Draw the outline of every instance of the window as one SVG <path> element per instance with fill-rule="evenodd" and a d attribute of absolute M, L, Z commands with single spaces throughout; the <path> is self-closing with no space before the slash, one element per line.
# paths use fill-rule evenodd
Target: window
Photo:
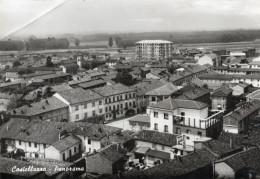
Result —
<path fill-rule="evenodd" d="M 46 148 L 46 144 L 43 144 L 44 150 Z"/>
<path fill-rule="evenodd" d="M 95 116 L 96 112 L 97 111 L 92 111 L 92 116 Z"/>
<path fill-rule="evenodd" d="M 71 159 L 72 153 L 71 148 L 69 151 L 69 156 Z"/>
<path fill-rule="evenodd" d="M 102 101 L 99 101 L 99 105 L 102 105 Z"/>
<path fill-rule="evenodd" d="M 74 148 L 74 153 L 76 153 L 76 145 Z"/>
<path fill-rule="evenodd" d="M 120 98 L 121 98 L 122 101 L 123 97 L 122 94 Z"/>
<path fill-rule="evenodd" d="M 131 92 L 129 95 L 129 99 L 131 99 L 132 95 L 131 97 Z"/>
<path fill-rule="evenodd" d="M 123 104 L 121 104 L 121 108 L 123 108 Z"/>
<path fill-rule="evenodd" d="M 119 96 L 117 96 L 117 101 L 119 101 Z"/>
<path fill-rule="evenodd" d="M 130 101 L 129 103 L 129 107 L 132 107 L 132 103 Z"/>
<path fill-rule="evenodd" d="M 168 113 L 164 113 L 164 119 L 168 119 Z"/>
<path fill-rule="evenodd" d="M 99 109 L 99 113 L 102 113 L 103 112 L 102 109 Z"/>
<path fill-rule="evenodd" d="M 31 147 L 31 142 L 29 142 L 29 147 Z"/>
<path fill-rule="evenodd" d="M 154 125 L 154 130 L 158 130 L 158 124 L 156 122 Z"/>
<path fill-rule="evenodd" d="M 113 108 L 114 112 L 116 108 L 114 104 Z"/>
<path fill-rule="evenodd" d="M 19 145 L 21 145 L 21 141 L 19 139 Z"/>
<path fill-rule="evenodd" d="M 133 98 L 135 98 L 135 93 L 133 93 Z"/>
<path fill-rule="evenodd" d="M 92 107 L 95 107 L 95 102 L 93 102 L 92 105 Z"/>
<path fill-rule="evenodd" d="M 182 122 L 185 118 L 185 112 L 181 112 L 181 116 L 182 116 L 181 118 Z"/>
<path fill-rule="evenodd" d="M 78 111 L 79 110 L 79 106 L 77 104 L 75 107 L 75 111 Z"/>
<path fill-rule="evenodd" d="M 168 132 L 168 126 L 166 124 L 164 127 L 164 132 Z"/>
<path fill-rule="evenodd" d="M 185 131 L 189 134 L 192 132 L 189 130 Z"/>
<path fill-rule="evenodd" d="M 111 98 L 109 98 L 109 103 L 111 103 Z"/>
<path fill-rule="evenodd" d="M 152 100 L 153 102 L 157 100 L 156 99 L 153 95 L 152 97 Z"/>
<path fill-rule="evenodd" d="M 37 148 L 37 143 L 34 143 L 34 147 Z"/>
<path fill-rule="evenodd" d="M 107 103 L 107 97 L 105 100 L 105 103 Z"/>
<path fill-rule="evenodd" d="M 87 103 L 84 104 L 84 109 L 88 108 L 87 107 Z"/>
<path fill-rule="evenodd" d="M 157 118 L 158 118 L 158 112 L 154 112 L 154 117 Z"/>
<path fill-rule="evenodd" d="M 91 148 L 89 148 L 89 153 L 91 153 Z"/>
<path fill-rule="evenodd" d="M 65 161 L 65 153 L 63 153 L 63 161 Z"/>
<path fill-rule="evenodd" d="M 180 128 L 176 128 L 176 134 L 181 134 L 181 129 Z"/>
<path fill-rule="evenodd" d="M 133 107 L 137 106 L 136 105 L 134 100 L 133 103 Z"/>
<path fill-rule="evenodd" d="M 106 106 L 105 111 L 108 112 L 108 108 Z"/>
<path fill-rule="evenodd" d="M 109 106 L 109 111 L 111 111 L 111 106 Z"/>
<path fill-rule="evenodd" d="M 189 140 L 191 138 L 188 136 L 186 136 L 186 139 Z"/>
<path fill-rule="evenodd" d="M 119 110 L 119 103 L 117 106 L 117 110 Z"/>
<path fill-rule="evenodd" d="M 76 119 L 79 119 L 79 115 L 76 115 Z"/>
<path fill-rule="evenodd" d="M 198 135 L 201 137 L 202 136 L 202 132 L 198 131 Z"/>
<path fill-rule="evenodd" d="M 115 97 L 113 97 L 113 102 L 115 102 Z"/>
<path fill-rule="evenodd" d="M 87 118 L 88 117 L 88 113 L 86 113 L 88 112 L 84 113 L 84 118 Z"/>
<path fill-rule="evenodd" d="M 89 138 L 88 140 L 88 144 L 90 145 L 91 144 L 91 140 Z"/>
<path fill-rule="evenodd" d="M 128 99 L 127 94 L 125 95 L 125 99 Z"/>

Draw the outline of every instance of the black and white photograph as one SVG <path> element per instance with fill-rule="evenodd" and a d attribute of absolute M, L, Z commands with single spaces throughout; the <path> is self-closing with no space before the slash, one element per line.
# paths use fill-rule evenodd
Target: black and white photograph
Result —
<path fill-rule="evenodd" d="M 0 179 L 255 179 L 260 178 L 260 0 L 0 0 Z"/>

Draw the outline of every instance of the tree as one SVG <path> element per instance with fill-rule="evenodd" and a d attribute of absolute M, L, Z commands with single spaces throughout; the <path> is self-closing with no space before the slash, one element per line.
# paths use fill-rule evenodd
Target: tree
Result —
<path fill-rule="evenodd" d="M 16 67 L 21 65 L 20 61 L 18 60 L 17 60 L 13 62 L 13 67 Z"/>
<path fill-rule="evenodd" d="M 52 87 L 48 86 L 48 88 L 47 86 L 44 92 L 43 97 L 43 98 L 47 98 L 52 96 L 55 92 L 54 93 Z"/>
<path fill-rule="evenodd" d="M 113 45 L 113 38 L 111 37 L 109 37 L 108 43 L 109 47 L 112 47 Z"/>
<path fill-rule="evenodd" d="M 90 63 L 84 62 L 82 64 L 82 68 L 86 69 L 87 70 L 91 69 L 92 67 Z"/>
<path fill-rule="evenodd" d="M 132 75 L 125 71 L 118 73 L 115 80 L 116 80 L 117 83 L 121 83 L 125 85 L 132 85 L 133 83 L 133 79 Z"/>
<path fill-rule="evenodd" d="M 49 67 L 53 67 L 54 65 L 50 56 L 48 56 L 46 60 L 46 66 Z"/>
<path fill-rule="evenodd" d="M 79 46 L 80 42 L 80 41 L 77 37 L 75 40 L 75 46 Z"/>

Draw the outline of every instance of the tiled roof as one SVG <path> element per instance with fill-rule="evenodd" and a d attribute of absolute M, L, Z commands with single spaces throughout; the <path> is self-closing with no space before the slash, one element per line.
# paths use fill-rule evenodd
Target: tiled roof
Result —
<path fill-rule="evenodd" d="M 107 146 L 104 148 L 102 148 L 98 151 L 97 152 L 104 157 L 114 163 L 115 162 L 123 158 L 124 156 L 125 158 L 125 153 L 124 149 L 117 144 L 112 144 L 108 146 Z"/>
<path fill-rule="evenodd" d="M 254 148 L 247 150 L 234 155 L 228 157 L 217 162 L 224 162 L 236 171 L 242 170 L 245 169 L 250 169 L 255 171 L 260 172 L 260 149 L 258 148 Z"/>
<path fill-rule="evenodd" d="M 209 79 L 224 80 L 240 79 L 260 79 L 260 76 L 255 74 L 247 75 L 237 75 L 221 74 L 213 74 L 207 73 L 209 74 L 204 74 L 197 77 L 200 79 Z"/>
<path fill-rule="evenodd" d="M 51 98 L 46 99 L 38 102 L 32 103 L 28 106 L 29 105 L 25 105 L 23 106 L 10 111 L 8 112 L 12 115 L 27 116 L 33 116 L 35 115 L 44 113 L 52 111 L 59 109 L 68 107 L 68 105 L 64 103 L 55 97 L 51 97 Z"/>
<path fill-rule="evenodd" d="M 87 82 L 92 80 L 88 77 L 83 77 L 85 78 L 81 78 L 80 80 L 73 80 L 68 82 L 68 83 L 70 86 L 82 83 Z"/>
<path fill-rule="evenodd" d="M 150 156 L 158 158 L 165 160 L 169 160 L 170 158 L 170 153 L 156 150 L 150 149 L 146 152 L 147 157 L 148 156 Z"/>
<path fill-rule="evenodd" d="M 136 91 L 135 90 L 129 87 L 119 83 L 118 83 L 114 85 L 110 85 L 98 88 L 93 89 L 93 91 L 94 91 L 99 94 L 103 96 L 109 96 L 125 93 L 132 92 Z"/>
<path fill-rule="evenodd" d="M 233 145 L 231 149 L 230 144 L 230 143 L 222 141 L 216 140 L 210 140 L 203 143 L 203 145 L 204 145 L 209 149 L 218 155 L 221 156 L 227 155 L 229 153 L 236 150 L 241 149 L 242 151 L 242 147 L 234 145 Z"/>
<path fill-rule="evenodd" d="M 176 136 L 178 135 L 172 134 L 159 132 L 155 131 L 147 130 L 143 130 L 139 132 L 137 136 L 137 140 L 145 141 L 153 143 L 160 144 L 168 146 L 171 146 L 176 145 Z"/>
<path fill-rule="evenodd" d="M 148 92 L 144 95 L 153 96 L 168 96 L 172 94 L 174 92 L 178 90 L 178 88 L 174 85 L 170 83 L 169 83 L 167 84 L 166 84 L 149 92 Z"/>
<path fill-rule="evenodd" d="M 207 94 L 210 94 L 210 90 L 209 90 L 205 88 L 202 87 L 198 88 L 194 88 L 192 91 L 192 89 L 183 93 L 184 94 L 176 98 L 179 99 L 183 99 L 196 100 L 198 98 L 203 96 Z"/>
<path fill-rule="evenodd" d="M 196 101 L 188 100 L 178 99 L 174 99 L 168 98 L 168 99 L 161 101 L 157 103 L 152 106 L 149 107 L 154 108 L 156 108 L 170 110 L 174 110 L 180 108 L 192 109 L 196 109 L 199 110 L 204 108 L 208 106 L 207 104 Z"/>
<path fill-rule="evenodd" d="M 192 65 L 190 64 L 186 65 L 188 64 L 183 64 L 183 66 L 184 66 L 186 70 L 190 71 L 192 73 L 196 73 L 207 70 L 207 67 L 200 65 L 196 64 Z"/>
<path fill-rule="evenodd" d="M 260 98 L 260 89 L 255 91 L 251 93 L 250 93 L 245 97 L 249 98 L 254 98 L 255 99 Z"/>
<path fill-rule="evenodd" d="M 85 90 L 81 88 L 74 88 L 76 89 L 69 90 L 58 92 L 58 94 L 71 104 L 73 104 L 83 102 L 95 100 L 101 99 L 102 97 L 98 94 L 95 92 L 91 90 Z"/>
<path fill-rule="evenodd" d="M 78 86 L 82 87 L 84 89 L 85 88 L 89 88 L 97 85 L 101 85 L 104 84 L 105 86 L 106 82 L 106 81 L 102 79 L 97 79 L 99 80 L 93 80 L 86 82 L 78 84 Z"/>
<path fill-rule="evenodd" d="M 24 168 L 29 168 L 29 166 L 31 166 L 35 168 L 40 167 L 40 166 L 23 161 L 19 160 L 17 160 L 9 158 L 0 157 L 0 173 L 13 175 L 23 177 L 21 178 L 25 177 L 27 178 L 32 177 L 42 172 L 38 171 L 25 171 L 21 172 L 17 171 L 17 172 L 12 171 L 13 167 L 16 167 L 21 169 Z"/>
<path fill-rule="evenodd" d="M 132 131 L 122 131 L 110 136 L 109 139 L 110 143 L 117 143 L 124 144 L 124 143 L 129 141 L 133 139 L 136 135 L 136 133 Z"/>
<path fill-rule="evenodd" d="M 78 123 L 72 122 L 64 122 L 42 121 L 37 121 L 35 120 L 31 121 L 24 119 L 10 119 L 9 121 L 0 127 L 0 138 L 5 138 L 19 140 L 34 142 L 38 143 L 51 144 L 59 140 L 59 132 L 65 130 L 70 133 L 78 135 L 83 135 L 89 137 L 90 139 L 99 141 L 102 138 L 120 131 L 121 129 L 100 124 L 84 123 L 76 122 Z"/>
<path fill-rule="evenodd" d="M 256 100 L 252 101 L 251 101 L 244 104 L 240 107 L 239 107 L 231 113 L 227 114 L 223 119 L 223 124 L 230 125 L 238 124 L 233 120 L 240 121 L 244 119 L 251 114 L 257 110 L 259 110 L 260 106 L 260 101 Z"/>
<path fill-rule="evenodd" d="M 59 77 L 72 76 L 70 74 L 66 73 L 56 73 L 58 74 L 54 74 L 44 75 L 36 77 L 36 78 L 40 79 L 44 79 L 42 80 L 47 79 L 58 78 Z"/>
<path fill-rule="evenodd" d="M 138 179 L 159 178 L 168 179 L 176 177 L 180 177 L 184 175 L 192 172 L 212 164 L 212 163 L 215 159 L 214 155 L 212 154 L 208 151 L 204 149 L 202 149 L 190 154 L 185 156 L 181 157 L 181 160 L 171 160 L 170 162 L 166 162 L 160 165 L 144 170 L 133 170 L 123 173 L 123 175 L 124 179 Z M 110 178 L 119 178 L 117 177 L 119 176 L 115 175 Z"/>
<path fill-rule="evenodd" d="M 140 115 L 136 115 L 130 118 L 128 121 L 133 122 L 137 122 L 150 123 L 150 116 L 148 115 L 142 115 L 138 114 Z"/>
<path fill-rule="evenodd" d="M 137 90 L 137 95 L 140 96 L 144 95 L 144 94 L 153 90 L 164 85 L 161 81 L 157 80 L 151 80 L 149 81 L 143 81 L 132 86 L 130 87 L 132 88 L 136 90 Z"/>
<path fill-rule="evenodd" d="M 243 141 L 247 135 L 243 134 L 236 134 L 222 131 L 218 138 L 219 141 L 228 142 L 226 143 L 230 142 L 230 139 L 232 139 L 233 144 L 237 146 L 241 146 L 243 145 Z"/>
<path fill-rule="evenodd" d="M 232 93 L 232 89 L 230 89 L 230 88 L 226 86 L 223 86 L 219 88 L 214 91 L 211 95 L 212 96 L 222 97 L 223 95 L 225 97 Z"/>
<path fill-rule="evenodd" d="M 57 149 L 57 150 L 61 152 L 81 142 L 81 141 L 78 137 L 71 135 L 68 136 L 52 144 L 53 147 Z"/>

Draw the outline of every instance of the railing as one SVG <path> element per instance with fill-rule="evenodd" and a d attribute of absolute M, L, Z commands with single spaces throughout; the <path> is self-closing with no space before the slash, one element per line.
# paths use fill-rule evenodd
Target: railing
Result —
<path fill-rule="evenodd" d="M 173 116 L 173 125 L 178 125 L 192 127 L 196 128 L 205 129 L 210 127 L 214 125 L 220 121 L 222 120 L 223 116 L 223 111 L 219 111 L 221 112 L 216 113 L 209 117 L 205 119 L 192 118 L 192 117 L 181 116 L 177 115 Z"/>

